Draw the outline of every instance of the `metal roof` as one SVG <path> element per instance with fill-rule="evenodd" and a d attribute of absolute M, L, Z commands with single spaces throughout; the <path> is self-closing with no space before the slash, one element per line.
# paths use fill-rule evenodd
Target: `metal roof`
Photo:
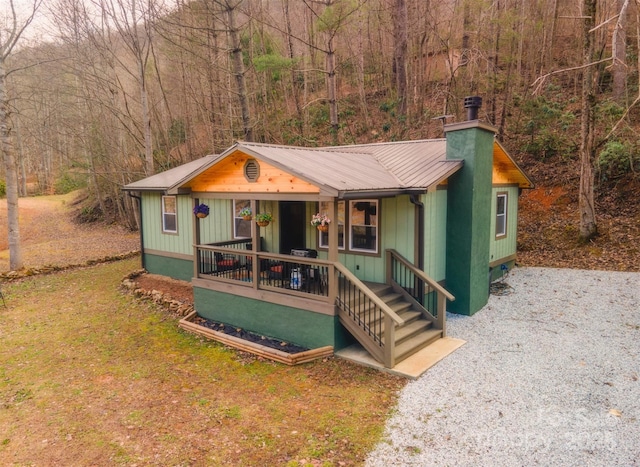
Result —
<path fill-rule="evenodd" d="M 230 148 L 220 156 L 220 160 L 236 151 L 240 151 L 278 167 L 317 186 L 327 188 L 344 196 L 349 193 L 378 192 L 424 191 L 436 185 L 461 168 L 463 164 L 463 160 L 446 160 L 446 141 L 442 139 L 313 148 L 306 148 L 259 143 L 240 142 Z M 215 162 L 209 166 L 201 168 L 194 176 L 209 169 Z"/>
<path fill-rule="evenodd" d="M 176 167 L 131 183 L 124 186 L 123 189 L 129 191 L 165 191 L 175 185 L 190 179 L 192 174 L 199 172 L 202 167 L 210 165 L 211 162 L 216 160 L 219 156 L 215 155 L 208 155 L 203 157 Z"/>
<path fill-rule="evenodd" d="M 204 157 L 181 166 L 127 185 L 123 189 L 133 191 L 162 191 L 176 193 L 190 180 L 208 170 L 215 170 L 216 163 L 239 151 L 280 168 L 285 171 L 340 197 L 345 197 L 373 193 L 396 193 L 427 190 L 443 181 L 462 167 L 463 160 L 446 160 L 446 139 L 393 142 L 316 148 L 307 148 L 259 143 L 239 142 L 220 155 Z"/>

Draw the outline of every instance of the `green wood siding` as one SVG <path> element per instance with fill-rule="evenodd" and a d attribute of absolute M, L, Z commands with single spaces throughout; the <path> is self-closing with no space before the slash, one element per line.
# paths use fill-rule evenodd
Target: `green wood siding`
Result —
<path fill-rule="evenodd" d="M 328 345 L 332 346 L 337 350 L 353 343 L 353 339 L 340 324 L 337 316 L 331 316 L 291 307 L 257 300 L 210 290 L 194 286 L 194 300 L 197 305 L 198 314 L 209 319 L 234 325 L 250 331 L 289 342 L 312 349 Z"/>
<path fill-rule="evenodd" d="M 170 277 L 174 279 L 186 281 L 191 281 L 193 274 L 193 261 L 151 254 L 144 254 L 144 262 L 145 268 L 149 273 L 162 275 Z"/>
<path fill-rule="evenodd" d="M 492 263 L 516 254 L 517 246 L 518 197 L 519 187 L 515 186 L 507 187 L 493 187 L 492 192 L 490 254 L 490 263 Z M 497 239 L 495 235 L 496 227 L 496 200 L 498 193 L 507 193 L 507 202 L 506 235 Z"/>
<path fill-rule="evenodd" d="M 177 224 L 178 234 L 162 233 L 162 209 L 161 202 L 162 196 L 158 193 L 142 193 L 142 211 L 143 241 L 145 249 L 149 249 L 171 253 L 193 255 L 193 226 L 192 199 L 188 196 L 177 196 Z"/>
<path fill-rule="evenodd" d="M 421 196 L 421 200 L 425 207 L 425 229 L 424 236 L 425 254 L 424 269 L 426 274 L 437 281 L 445 280 L 446 270 L 446 253 L 447 191 L 443 189 Z"/>
<path fill-rule="evenodd" d="M 205 244 L 223 241 L 231 240 L 233 235 L 233 215 L 232 200 L 224 199 L 200 199 L 199 203 L 207 204 L 210 208 L 210 215 L 203 219 L 198 219 L 200 231 L 200 243 Z"/>
<path fill-rule="evenodd" d="M 385 279 L 385 249 L 394 249 L 411 261 L 415 261 L 415 207 L 410 201 L 409 196 L 380 199 L 380 229 L 379 233 L 381 242 L 379 255 L 371 255 L 340 252 L 339 261 L 352 271 L 361 280 L 383 283 Z M 425 267 L 426 273 L 436 280 L 444 280 L 446 260 L 445 250 L 446 244 L 446 211 L 447 195 L 446 190 L 439 190 L 421 196 L 420 201 L 424 203 L 425 213 Z M 307 232 L 307 245 L 317 245 L 317 230 L 309 225 Z M 307 209 L 309 221 L 316 208 L 315 203 L 309 203 Z M 319 253 L 320 258 L 327 259 L 327 253 L 322 249 Z"/>

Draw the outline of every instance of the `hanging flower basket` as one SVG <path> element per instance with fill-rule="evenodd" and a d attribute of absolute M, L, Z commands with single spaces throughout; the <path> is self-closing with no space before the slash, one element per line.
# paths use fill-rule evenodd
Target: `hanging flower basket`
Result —
<path fill-rule="evenodd" d="M 329 225 L 331 221 L 326 214 L 318 213 L 312 216 L 311 225 L 317 227 L 318 230 L 322 232 L 328 232 L 329 228 Z"/>
<path fill-rule="evenodd" d="M 193 210 L 194 214 L 199 218 L 205 218 L 209 215 L 210 209 L 208 205 L 204 204 L 200 204 L 196 206 L 195 206 Z"/>
<path fill-rule="evenodd" d="M 268 213 L 260 213 L 255 216 L 256 224 L 261 227 L 265 227 L 269 225 L 269 224 L 273 219 L 273 218 L 272 214 L 267 212 Z"/>
<path fill-rule="evenodd" d="M 240 216 L 246 221 L 250 221 L 252 218 L 252 213 L 250 208 L 245 208 L 240 211 Z"/>

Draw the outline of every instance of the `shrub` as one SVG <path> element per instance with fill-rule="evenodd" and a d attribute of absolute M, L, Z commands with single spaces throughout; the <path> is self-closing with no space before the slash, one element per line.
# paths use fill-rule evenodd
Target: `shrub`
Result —
<path fill-rule="evenodd" d="M 5 197 L 6 195 L 6 185 L 4 180 L 0 180 L 0 197 Z"/>
<path fill-rule="evenodd" d="M 618 177 L 637 170 L 640 165 L 640 154 L 638 154 L 638 148 L 634 148 L 633 145 L 627 142 L 622 142 L 613 140 L 606 143 L 605 148 L 598 154 L 597 164 L 602 179 L 606 180 Z"/>
<path fill-rule="evenodd" d="M 87 187 L 87 182 L 85 174 L 80 174 L 69 172 L 66 173 L 62 174 L 62 176 L 55 181 L 54 186 L 54 190 L 56 194 L 64 194 L 83 188 Z"/>

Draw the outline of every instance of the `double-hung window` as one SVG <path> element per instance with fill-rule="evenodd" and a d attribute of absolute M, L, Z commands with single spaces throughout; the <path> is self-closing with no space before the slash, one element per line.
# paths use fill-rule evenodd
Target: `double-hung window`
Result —
<path fill-rule="evenodd" d="M 359 200 L 349 202 L 350 238 L 350 250 L 374 253 L 378 252 L 378 200 Z"/>
<path fill-rule="evenodd" d="M 496 223 L 495 234 L 496 238 L 504 237 L 507 233 L 507 206 L 508 198 L 507 193 L 498 193 L 496 200 Z"/>
<path fill-rule="evenodd" d="M 176 234 L 178 230 L 177 229 L 177 201 L 175 196 L 162 196 L 162 229 L 163 233 L 167 233 Z"/>
<path fill-rule="evenodd" d="M 353 200 L 348 202 L 338 201 L 336 219 L 331 219 L 334 224 L 337 220 L 338 232 L 338 249 L 343 250 L 376 254 L 379 250 L 379 200 Z M 319 232 L 318 247 L 323 248 L 328 248 L 329 236 L 328 232 Z M 320 202 L 319 209 L 320 214 L 328 214 L 328 202 Z"/>

